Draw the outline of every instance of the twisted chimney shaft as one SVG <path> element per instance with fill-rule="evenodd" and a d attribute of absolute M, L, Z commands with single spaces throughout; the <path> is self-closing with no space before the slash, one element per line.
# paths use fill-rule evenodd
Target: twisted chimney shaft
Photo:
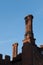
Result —
<path fill-rule="evenodd" d="M 18 53 L 18 43 L 16 43 L 12 45 L 13 50 L 12 51 L 13 54 L 12 55 L 13 60 L 17 55 Z"/>
<path fill-rule="evenodd" d="M 31 15 L 29 15 L 25 17 L 25 40 L 24 38 L 23 43 L 29 42 L 30 43 L 34 43 L 35 39 L 34 40 L 33 29 L 33 25 L 32 27 L 33 20 L 33 16 Z"/>

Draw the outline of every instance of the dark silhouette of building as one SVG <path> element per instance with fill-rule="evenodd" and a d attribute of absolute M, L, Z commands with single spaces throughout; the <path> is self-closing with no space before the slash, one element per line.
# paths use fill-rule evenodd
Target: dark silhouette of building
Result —
<path fill-rule="evenodd" d="M 12 54 L 13 52 L 12 57 L 12 61 L 10 60 L 10 56 L 6 55 L 5 58 L 6 59 L 3 59 L 1 53 L 0 56 L 0 65 L 43 65 L 43 46 L 42 44 L 39 48 L 35 43 L 35 39 L 34 36 L 32 22 L 33 24 L 33 16 L 31 15 L 29 15 L 25 17 L 25 34 L 23 42 L 22 53 L 18 54 L 18 43 L 16 43 L 12 45 L 13 50 Z"/>

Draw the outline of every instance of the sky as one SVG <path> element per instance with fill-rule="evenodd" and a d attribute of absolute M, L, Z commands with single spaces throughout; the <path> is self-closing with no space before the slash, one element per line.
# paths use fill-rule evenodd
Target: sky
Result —
<path fill-rule="evenodd" d="M 0 54 L 3 54 L 3 56 L 8 55 L 10 55 L 12 58 L 12 44 L 15 44 L 13 43 L 18 42 L 19 46 L 18 47 L 18 53 L 21 53 L 22 51 L 23 42 L 21 41 L 24 39 L 25 29 L 25 22 L 24 17 L 30 14 L 32 14 L 34 16 L 33 21 L 33 28 L 34 38 L 36 38 L 35 44 L 36 42 L 37 46 L 43 45 L 43 0 L 0 0 Z"/>

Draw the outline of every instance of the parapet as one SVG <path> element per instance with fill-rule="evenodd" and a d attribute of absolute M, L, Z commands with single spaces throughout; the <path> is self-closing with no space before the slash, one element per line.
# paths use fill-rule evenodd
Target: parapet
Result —
<path fill-rule="evenodd" d="M 6 55 L 5 56 L 5 61 L 10 61 L 10 56 Z"/>
<path fill-rule="evenodd" d="M 3 58 L 3 55 L 1 53 L 0 55 L 0 60 L 4 59 Z"/>
<path fill-rule="evenodd" d="M 9 61 L 10 63 L 11 60 L 9 55 L 5 55 L 5 59 L 3 59 L 3 55 L 1 53 L 0 55 L 0 61 L 4 61 L 2 60 L 7 61 Z"/>

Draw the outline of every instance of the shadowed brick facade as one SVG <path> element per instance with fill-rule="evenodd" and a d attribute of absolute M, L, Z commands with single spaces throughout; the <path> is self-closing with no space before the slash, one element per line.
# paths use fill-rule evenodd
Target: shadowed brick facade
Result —
<path fill-rule="evenodd" d="M 31 15 L 29 15 L 25 17 L 25 33 L 23 43 L 22 49 L 22 53 L 18 54 L 17 51 L 18 53 L 18 43 L 13 44 L 12 46 L 13 50 L 12 55 L 12 61 L 10 60 L 10 56 L 6 55 L 5 58 L 6 59 L 3 59 L 1 53 L 0 56 L 0 65 L 43 65 L 43 46 L 42 44 L 39 48 L 35 43 L 35 40 L 33 30 L 33 16 Z"/>

